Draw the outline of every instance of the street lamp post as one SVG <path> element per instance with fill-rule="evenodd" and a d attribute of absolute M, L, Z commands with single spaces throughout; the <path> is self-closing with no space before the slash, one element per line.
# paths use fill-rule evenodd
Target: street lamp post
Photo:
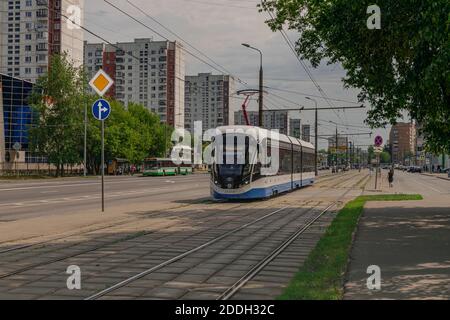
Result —
<path fill-rule="evenodd" d="M 260 61 L 259 82 L 259 126 L 263 128 L 263 105 L 264 107 L 263 100 L 263 56 L 262 51 L 245 43 L 241 44 L 246 47 L 259 52 L 260 54 Z"/>
<path fill-rule="evenodd" d="M 84 165 L 84 169 L 83 174 L 85 178 L 87 175 L 87 123 L 88 119 L 87 112 L 87 103 L 86 96 L 84 96 L 84 120 L 84 146 L 83 151 Z M 84 92 L 85 94 L 85 90 L 84 88 Z"/>
<path fill-rule="evenodd" d="M 309 97 L 306 97 L 306 99 L 314 102 L 315 104 L 315 176 L 318 176 L 318 136 L 319 138 L 318 131 L 318 105 L 317 100 L 314 99 Z"/>

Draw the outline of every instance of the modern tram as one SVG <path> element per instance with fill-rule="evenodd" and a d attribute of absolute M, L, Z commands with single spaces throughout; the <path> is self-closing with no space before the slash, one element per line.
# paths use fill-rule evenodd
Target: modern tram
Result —
<path fill-rule="evenodd" d="M 216 199 L 239 200 L 267 198 L 307 186 L 314 184 L 315 180 L 315 150 L 312 144 L 293 137 L 280 134 L 274 139 L 268 130 L 256 127 L 244 126 L 227 126 L 218 128 L 213 140 L 213 163 L 211 167 L 211 194 Z M 268 164 L 263 165 L 258 151 L 265 147 L 270 158 L 272 149 L 276 147 L 278 148 L 279 160 L 279 168 L 268 175 L 262 168 Z M 228 132 L 239 132 L 238 134 L 234 133 L 234 149 L 226 145 Z M 257 149 L 252 157 L 249 145 L 250 139 L 256 139 Z M 241 158 L 244 150 L 245 152 L 245 161 L 238 161 L 228 164 L 226 160 Z M 223 152 L 217 155 L 218 148 L 223 148 Z M 245 150 L 241 144 L 237 142 L 245 141 Z M 223 161 L 218 162 L 218 158 L 223 156 Z M 250 162 L 253 156 L 257 158 Z M 239 134 L 244 136 L 238 138 Z"/>

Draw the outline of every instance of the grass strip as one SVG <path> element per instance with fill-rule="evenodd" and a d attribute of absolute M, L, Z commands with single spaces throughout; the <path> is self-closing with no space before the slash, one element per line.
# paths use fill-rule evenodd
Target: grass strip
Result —
<path fill-rule="evenodd" d="M 423 200 L 422 195 L 383 195 L 361 196 L 350 202 L 341 210 L 324 235 L 310 254 L 304 264 L 300 269 L 282 295 L 278 297 L 278 300 L 338 300 L 342 299 L 343 293 L 343 280 L 347 267 L 353 236 L 366 202 L 371 201 L 402 201 Z"/>

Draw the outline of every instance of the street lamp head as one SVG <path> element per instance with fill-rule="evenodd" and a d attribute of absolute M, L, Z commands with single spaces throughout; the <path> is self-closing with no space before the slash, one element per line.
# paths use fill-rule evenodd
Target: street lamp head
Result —
<path fill-rule="evenodd" d="M 248 48 L 250 48 L 250 45 L 246 43 L 242 43 L 242 45 Z"/>

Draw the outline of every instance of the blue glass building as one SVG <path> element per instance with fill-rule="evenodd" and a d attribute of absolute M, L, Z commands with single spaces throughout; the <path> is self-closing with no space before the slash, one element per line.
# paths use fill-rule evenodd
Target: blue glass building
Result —
<path fill-rule="evenodd" d="M 3 132 L 0 132 L 0 162 L 5 161 L 5 156 L 9 151 L 13 150 L 13 146 L 18 142 L 21 147 L 21 151 L 27 152 L 29 149 L 29 129 L 32 123 L 32 110 L 28 102 L 33 86 L 31 82 L 26 81 L 3 74 L 0 74 L 0 128 Z"/>

